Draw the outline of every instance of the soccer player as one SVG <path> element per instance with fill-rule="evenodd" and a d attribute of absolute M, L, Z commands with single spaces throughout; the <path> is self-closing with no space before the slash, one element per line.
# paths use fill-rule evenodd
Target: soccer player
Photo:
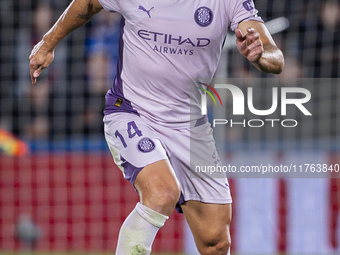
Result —
<path fill-rule="evenodd" d="M 158 0 L 74 0 L 44 37 L 34 48 L 30 56 L 30 74 L 33 85 L 45 67 L 51 64 L 57 44 L 72 31 L 88 22 L 91 17 L 103 9 L 122 14 L 121 27 L 121 34 L 117 72 L 113 85 L 106 95 L 106 108 L 104 112 L 105 136 L 115 161 L 123 172 L 125 178 L 131 182 L 140 196 L 140 201 L 125 221 L 120 230 L 116 254 L 120 255 L 137 254 L 150 254 L 153 241 L 159 228 L 163 226 L 169 215 L 175 208 L 184 214 L 193 234 L 199 254 L 228 254 L 231 240 L 229 232 L 229 226 L 231 219 L 231 198 L 227 177 L 223 174 L 219 174 L 213 178 L 207 174 L 197 173 L 192 169 L 193 165 L 214 165 L 219 164 L 211 129 L 206 117 L 201 115 L 200 92 L 198 88 L 210 83 L 217 67 L 228 28 L 235 31 L 239 52 L 261 71 L 271 73 L 280 73 L 284 65 L 283 54 L 277 47 L 259 16 L 252 0 Z"/>

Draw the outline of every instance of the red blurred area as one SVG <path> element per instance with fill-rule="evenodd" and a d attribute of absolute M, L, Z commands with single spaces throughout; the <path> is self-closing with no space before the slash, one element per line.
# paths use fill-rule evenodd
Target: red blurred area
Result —
<path fill-rule="evenodd" d="M 120 170 L 114 165 L 111 155 L 100 152 L 96 153 L 72 152 L 56 152 L 54 153 L 40 153 L 29 156 L 19 157 L 12 157 L 0 156 L 0 246 L 2 250 L 7 251 L 17 250 L 21 247 L 15 235 L 15 228 L 20 215 L 30 215 L 41 231 L 41 236 L 35 249 L 42 251 L 114 251 L 116 246 L 120 226 L 126 217 L 138 202 L 138 196 L 131 184 L 123 178 Z M 154 252 L 183 252 L 183 216 L 174 212 L 163 228 L 159 231 L 154 246 Z"/>

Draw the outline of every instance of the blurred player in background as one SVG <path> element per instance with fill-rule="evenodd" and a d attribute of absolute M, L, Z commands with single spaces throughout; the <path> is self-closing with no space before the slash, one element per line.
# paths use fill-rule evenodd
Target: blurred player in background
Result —
<path fill-rule="evenodd" d="M 216 177 L 197 175 L 190 167 L 190 159 L 210 165 L 219 164 L 211 129 L 206 117 L 201 115 L 199 86 L 210 83 L 216 70 L 224 41 L 228 29 L 235 30 L 237 47 L 242 54 L 261 71 L 272 73 L 280 73 L 284 65 L 283 55 L 276 45 L 257 13 L 254 4 L 251 0 L 212 1 L 207 0 L 191 1 L 172 1 L 90 0 L 74 0 L 51 29 L 34 48 L 30 56 L 30 73 L 33 85 L 43 70 L 51 64 L 57 44 L 72 31 L 88 22 L 92 16 L 103 9 L 122 14 L 121 33 L 117 71 L 113 86 L 106 95 L 106 107 L 104 112 L 105 136 L 115 161 L 123 172 L 125 178 L 133 184 L 140 197 L 140 201 L 121 226 L 116 254 L 149 254 L 158 229 L 163 226 L 169 215 L 175 208 L 184 214 L 192 231 L 199 254 L 228 254 L 230 246 L 229 226 L 231 219 L 231 198 L 227 177 L 223 174 Z"/>

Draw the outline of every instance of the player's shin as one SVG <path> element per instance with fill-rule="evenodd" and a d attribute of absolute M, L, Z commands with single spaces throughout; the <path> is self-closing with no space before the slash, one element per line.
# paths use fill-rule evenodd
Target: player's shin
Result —
<path fill-rule="evenodd" d="M 163 226 L 165 222 L 169 217 L 161 214 L 145 206 L 138 202 L 135 208 L 126 219 L 123 224 L 120 230 L 116 252 L 117 255 L 129 255 L 134 254 L 147 255 L 151 253 L 152 244 L 157 233 L 159 228 Z"/>

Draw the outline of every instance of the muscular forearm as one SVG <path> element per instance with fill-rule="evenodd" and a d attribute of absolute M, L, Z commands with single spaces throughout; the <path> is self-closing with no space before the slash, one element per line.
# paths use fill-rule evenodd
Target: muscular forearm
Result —
<path fill-rule="evenodd" d="M 281 73 L 284 67 L 284 58 L 282 52 L 276 46 L 272 45 L 268 44 L 270 45 L 264 45 L 263 48 L 263 52 L 259 60 L 255 62 L 252 62 L 257 69 L 263 72 L 277 74 Z"/>
<path fill-rule="evenodd" d="M 281 73 L 284 67 L 284 59 L 283 55 L 281 51 L 276 45 L 274 41 L 266 27 L 262 22 L 254 21 L 246 21 L 240 23 L 235 31 L 236 36 L 237 40 L 236 41 L 238 49 L 243 56 L 247 58 L 250 62 L 254 64 L 257 69 L 263 72 L 277 74 Z"/>
<path fill-rule="evenodd" d="M 40 76 L 41 72 L 51 64 L 54 58 L 54 50 L 60 41 L 64 38 L 71 32 L 75 29 L 83 25 L 90 20 L 95 13 L 99 12 L 103 8 L 97 0 L 73 0 L 72 2 L 60 17 L 51 29 L 46 33 L 41 41 L 37 44 L 36 44 L 31 52 L 29 59 L 30 59 L 30 73 L 32 84 L 35 84 L 38 77 Z"/>
<path fill-rule="evenodd" d="M 51 29 L 45 34 L 43 38 L 45 50 L 53 50 L 57 46 L 59 42 L 75 29 L 82 26 L 90 20 L 94 14 L 98 13 L 101 9 L 101 6 L 95 3 L 91 0 L 73 0 L 72 2 L 60 17 Z"/>

